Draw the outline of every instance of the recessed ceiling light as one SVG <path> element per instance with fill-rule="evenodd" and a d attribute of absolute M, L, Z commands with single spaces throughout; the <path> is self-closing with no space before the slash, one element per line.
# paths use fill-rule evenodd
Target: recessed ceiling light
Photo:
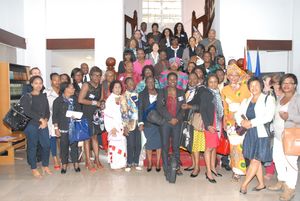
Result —
<path fill-rule="evenodd" d="M 85 57 L 86 59 L 91 60 L 93 57 L 89 55 Z"/>

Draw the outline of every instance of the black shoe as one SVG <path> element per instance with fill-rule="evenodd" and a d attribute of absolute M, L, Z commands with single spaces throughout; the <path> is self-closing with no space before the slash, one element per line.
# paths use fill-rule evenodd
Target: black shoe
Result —
<path fill-rule="evenodd" d="M 66 174 L 67 170 L 68 169 L 61 169 L 61 174 Z"/>
<path fill-rule="evenodd" d="M 191 173 L 190 176 L 190 177 L 194 178 L 198 176 L 199 172 L 196 174 Z"/>
<path fill-rule="evenodd" d="M 192 167 L 188 167 L 183 170 L 185 171 L 193 171 L 195 169 Z"/>
<path fill-rule="evenodd" d="M 217 177 L 222 177 L 222 174 L 214 172 L 215 171 L 210 171 Z"/>
<path fill-rule="evenodd" d="M 266 189 L 266 186 L 262 187 L 264 188 L 259 188 L 255 187 L 251 190 L 253 191 L 260 191 Z"/>
<path fill-rule="evenodd" d="M 205 172 L 206 178 L 210 183 L 217 183 L 215 179 L 211 179 L 207 176 L 207 172 L 206 174 Z"/>
<path fill-rule="evenodd" d="M 247 195 L 247 191 L 245 190 L 240 189 L 240 193 L 245 195 L 246 193 Z"/>
<path fill-rule="evenodd" d="M 221 163 L 223 164 L 220 166 L 226 169 L 224 170 L 231 171 L 232 170 L 230 166 L 226 164 Z"/>
<path fill-rule="evenodd" d="M 147 171 L 147 172 L 151 172 L 152 171 L 152 167 L 149 168 L 148 166 Z"/>
<path fill-rule="evenodd" d="M 182 176 L 183 174 L 181 170 L 179 168 L 176 172 L 177 176 Z"/>
<path fill-rule="evenodd" d="M 161 170 L 161 168 L 160 167 L 156 167 L 156 172 L 160 172 Z"/>
<path fill-rule="evenodd" d="M 74 169 L 76 173 L 77 172 L 80 172 L 82 170 L 78 167 Z"/>

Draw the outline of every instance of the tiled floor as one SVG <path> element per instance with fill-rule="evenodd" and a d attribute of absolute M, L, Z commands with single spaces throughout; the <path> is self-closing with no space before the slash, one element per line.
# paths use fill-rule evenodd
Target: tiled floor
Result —
<path fill-rule="evenodd" d="M 251 189 L 255 186 L 256 182 L 254 179 L 249 187 L 247 195 L 240 195 L 239 190 L 240 184 L 231 181 L 231 173 L 221 170 L 223 177 L 217 178 L 217 184 L 211 184 L 206 180 L 204 174 L 205 170 L 202 166 L 200 176 L 191 179 L 186 171 L 183 176 L 177 178 L 176 184 L 169 184 L 165 179 L 162 172 L 158 173 L 153 170 L 149 174 L 145 171 L 136 171 L 134 170 L 130 172 L 109 170 L 107 164 L 104 169 L 94 173 L 89 172 L 81 165 L 82 172 L 76 174 L 71 166 L 66 175 L 61 175 L 59 171 L 50 176 L 45 176 L 41 179 L 36 179 L 31 176 L 31 172 L 25 160 L 17 160 L 15 166 L 0 166 L 0 201 L 97 201 L 192 201 L 277 201 L 279 193 L 264 190 L 260 192 L 252 192 Z M 294 200 L 300 200 L 300 183 L 298 180 L 297 193 Z M 24 157 L 24 152 L 17 152 L 18 156 Z M 266 184 L 275 181 L 273 180 Z"/>

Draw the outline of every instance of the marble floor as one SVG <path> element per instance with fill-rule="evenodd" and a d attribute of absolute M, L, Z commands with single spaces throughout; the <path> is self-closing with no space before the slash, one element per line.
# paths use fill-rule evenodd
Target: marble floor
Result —
<path fill-rule="evenodd" d="M 189 173 L 185 172 L 183 176 L 177 177 L 176 184 L 169 184 L 165 179 L 162 172 L 158 173 L 153 169 L 149 174 L 146 170 L 140 171 L 132 170 L 131 172 L 119 171 L 114 171 L 110 170 L 104 160 L 104 155 L 102 155 L 103 162 L 105 168 L 94 173 L 88 172 L 82 163 L 81 168 L 81 173 L 77 173 L 70 167 L 66 175 L 61 175 L 59 170 L 50 176 L 45 176 L 40 179 L 36 179 L 31 176 L 30 168 L 26 165 L 26 159 L 20 160 L 16 160 L 15 166 L 0 166 L 0 201 L 97 201 L 101 200 L 106 201 L 203 201 L 272 201 L 279 200 L 279 193 L 266 190 L 259 192 L 254 192 L 250 190 L 257 184 L 255 180 L 250 184 L 247 195 L 241 195 L 239 192 L 240 183 L 231 182 L 231 173 L 221 169 L 220 172 L 224 177 L 217 177 L 217 184 L 212 184 L 207 181 L 204 174 L 205 168 L 201 166 L 201 172 L 198 177 L 194 178 L 189 177 Z M 294 200 L 300 200 L 300 183 L 298 179 L 297 193 Z M 18 151 L 17 156 L 23 159 L 25 155 L 24 151 Z M 275 181 L 275 178 L 265 183 L 269 184 Z"/>

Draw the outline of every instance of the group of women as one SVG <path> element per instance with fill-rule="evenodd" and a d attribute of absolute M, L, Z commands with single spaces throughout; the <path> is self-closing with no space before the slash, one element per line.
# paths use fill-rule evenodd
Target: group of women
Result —
<path fill-rule="evenodd" d="M 56 169 L 61 169 L 62 175 L 67 172 L 69 150 L 71 146 L 71 159 L 75 172 L 80 172 L 78 157 L 78 142 L 70 142 L 68 137 L 74 126 L 75 118 L 65 115 L 69 111 L 81 111 L 88 122 L 91 137 L 83 142 L 87 168 L 92 172 L 102 168 L 99 158 L 98 136 L 105 131 L 108 133 L 108 162 L 113 170 L 123 168 L 128 172 L 133 168 L 141 170 L 140 162 L 142 135 L 146 137 L 147 172 L 152 171 L 152 150 L 156 151 L 155 169 L 158 173 L 161 169 L 160 160 L 162 156 L 164 174 L 166 173 L 169 159 L 170 142 L 177 164 L 177 175 L 182 175 L 180 157 L 180 144 L 183 122 L 190 122 L 194 127 L 191 154 L 192 166 L 184 169 L 191 172 L 190 177 L 197 177 L 200 171 L 199 162 L 199 154 L 203 151 L 206 164 L 206 179 L 211 183 L 216 183 L 216 177 L 222 176 L 216 169 L 217 148 L 220 144 L 220 137 L 227 137 L 230 142 L 230 167 L 233 172 L 233 181 L 239 181 L 240 177 L 246 175 L 240 189 L 241 193 L 246 194 L 249 183 L 256 176 L 259 184 L 253 189 L 257 192 L 266 188 L 264 181 L 263 168 L 274 164 L 278 173 L 278 182 L 267 189 L 272 190 L 283 190 L 280 200 L 289 200 L 294 196 L 297 179 L 297 157 L 284 155 L 281 136 L 284 128 L 297 126 L 300 122 L 300 97 L 296 91 L 298 83 L 296 75 L 286 74 L 276 79 L 278 75 L 267 78 L 263 81 L 238 67 L 233 59 L 226 68 L 224 56 L 215 53 L 222 51 L 220 42 L 215 39 L 215 30 L 211 31 L 208 39 L 212 52 L 198 50 L 199 36 L 191 37 L 185 51 L 185 58 L 180 58 L 180 48 L 185 45 L 179 38 L 173 38 L 167 47 L 171 30 L 163 30 L 166 42 L 167 50 L 158 51 L 161 46 L 154 42 L 150 53 L 145 56 L 145 50 L 131 44 L 135 39 L 129 42 L 128 49 L 124 49 L 124 60 L 120 62 L 118 75 L 113 71 L 107 70 L 104 75 L 98 67 L 94 67 L 89 71 L 90 82 L 83 82 L 83 71 L 79 68 L 74 68 L 71 74 L 73 82 L 68 77 L 62 81 L 62 77 L 55 73 L 51 74 L 51 88 L 46 90 L 46 94 L 43 93 L 43 79 L 38 75 L 32 76 L 30 80 L 32 90 L 21 99 L 25 113 L 31 120 L 25 130 L 28 140 L 28 156 L 33 175 L 37 177 L 41 176 L 36 165 L 36 150 L 39 143 L 42 148 L 42 168 L 45 173 L 52 174 L 48 167 L 50 151 L 56 157 L 56 139 L 60 138 L 60 157 L 54 160 Z M 274 141 L 268 134 L 264 124 L 272 122 L 275 134 Z M 246 129 L 246 134 L 240 136 L 237 130 L 240 126 Z M 90 161 L 92 149 L 94 154 L 94 164 Z M 99 119 L 99 115 L 104 121 L 104 127 Z M 211 47 L 212 42 L 219 47 Z"/>

